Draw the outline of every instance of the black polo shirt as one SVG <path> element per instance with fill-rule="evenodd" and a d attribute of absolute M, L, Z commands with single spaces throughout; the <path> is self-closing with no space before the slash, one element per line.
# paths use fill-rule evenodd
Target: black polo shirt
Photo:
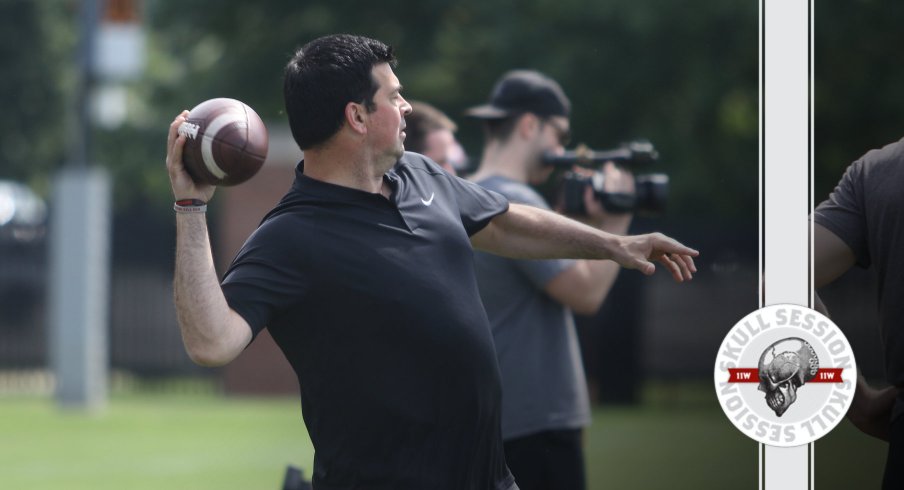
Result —
<path fill-rule="evenodd" d="M 488 322 L 477 288 L 469 236 L 483 228 L 493 217 L 508 210 L 504 197 L 446 173 L 432 161 L 413 153 L 406 153 L 384 178 L 393 191 L 390 198 L 315 180 L 303 175 L 300 163 L 291 189 L 246 242 L 226 274 L 222 285 L 229 305 L 249 322 L 255 334 L 266 326 L 296 372 L 300 383 L 303 417 L 315 448 L 313 483 L 316 489 L 398 489 L 503 490 L 515 487 L 504 460 L 500 430 L 500 378 Z"/>

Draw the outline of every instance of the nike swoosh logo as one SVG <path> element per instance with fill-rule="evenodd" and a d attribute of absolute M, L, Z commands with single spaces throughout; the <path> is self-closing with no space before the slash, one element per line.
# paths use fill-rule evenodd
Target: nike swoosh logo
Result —
<path fill-rule="evenodd" d="M 429 199 L 421 199 L 422 203 L 426 206 L 430 206 L 432 203 L 434 199 L 435 195 L 435 193 L 431 193 L 431 195 Z"/>

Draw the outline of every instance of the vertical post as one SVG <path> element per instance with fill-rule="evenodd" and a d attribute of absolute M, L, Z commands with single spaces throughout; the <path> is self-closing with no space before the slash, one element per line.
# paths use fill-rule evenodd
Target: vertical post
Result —
<path fill-rule="evenodd" d="M 69 124 L 69 158 L 66 168 L 57 175 L 54 183 L 49 234 L 50 242 L 49 278 L 50 290 L 50 357 L 56 380 L 56 397 L 59 404 L 66 407 L 93 409 L 102 407 L 106 402 L 108 356 L 107 339 L 110 215 L 110 181 L 105 171 L 91 167 L 89 103 L 92 83 L 93 53 L 101 0 L 81 0 L 81 35 L 77 55 L 79 72 L 76 96 Z"/>
<path fill-rule="evenodd" d="M 810 257 L 808 218 L 811 206 L 808 191 L 810 187 L 810 116 L 810 46 L 809 42 L 810 12 L 809 0 L 762 0 L 762 24 L 764 28 L 761 54 L 762 84 L 762 142 L 764 163 L 762 179 L 764 202 L 761 229 L 763 235 L 763 306 L 786 303 L 808 306 L 810 297 L 809 269 Z M 807 490 L 810 486 L 809 445 L 785 448 L 770 446 L 762 447 L 761 469 L 763 477 L 761 488 L 765 490 Z"/>
<path fill-rule="evenodd" d="M 110 231 L 110 183 L 107 173 L 97 168 L 66 169 L 58 175 L 54 185 L 54 202 L 50 225 L 50 285 L 51 357 L 56 378 L 56 397 L 59 404 L 65 407 L 92 409 L 102 408 L 107 399 L 108 357 L 109 237 Z"/>
<path fill-rule="evenodd" d="M 82 0 L 80 14 L 80 37 L 76 55 L 77 56 L 78 72 L 74 109 L 70 114 L 69 129 L 69 159 L 66 165 L 82 167 L 87 166 L 90 159 L 90 96 L 92 89 L 95 42 L 100 12 L 100 0 Z"/>

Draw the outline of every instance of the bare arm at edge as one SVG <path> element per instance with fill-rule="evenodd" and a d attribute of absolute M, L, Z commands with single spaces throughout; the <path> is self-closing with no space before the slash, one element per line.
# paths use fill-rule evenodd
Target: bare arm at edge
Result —
<path fill-rule="evenodd" d="M 856 261 L 853 251 L 836 235 L 821 225 L 814 223 L 814 279 L 816 288 L 822 287 L 832 282 L 853 266 Z"/>
<path fill-rule="evenodd" d="M 870 386 L 862 375 L 858 374 L 856 387 L 853 401 L 847 415 L 848 419 L 860 430 L 866 434 L 885 441 L 889 441 L 891 418 L 896 399 L 899 393 L 899 388 L 893 386 L 877 389 Z"/>
<path fill-rule="evenodd" d="M 864 433 L 885 441 L 889 440 L 891 415 L 899 389 L 893 386 L 878 389 L 871 387 L 863 376 L 858 373 L 853 401 L 846 415 L 855 426 Z M 814 270 L 816 287 L 827 285 L 839 277 L 856 263 L 856 259 L 850 248 L 838 236 L 819 224 L 814 224 Z M 829 311 L 817 292 L 814 296 L 814 308 L 825 316 L 830 317 Z"/>

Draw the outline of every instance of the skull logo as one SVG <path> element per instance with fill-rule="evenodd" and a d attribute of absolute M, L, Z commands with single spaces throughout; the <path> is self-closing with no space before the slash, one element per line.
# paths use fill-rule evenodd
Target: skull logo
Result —
<path fill-rule="evenodd" d="M 799 338 L 792 337 L 778 341 L 769 346 L 762 354 L 759 361 L 759 373 L 760 383 L 758 389 L 766 393 L 765 398 L 768 405 L 780 418 L 796 399 L 796 391 L 815 376 L 819 368 L 819 361 L 815 351 L 809 343 Z"/>

